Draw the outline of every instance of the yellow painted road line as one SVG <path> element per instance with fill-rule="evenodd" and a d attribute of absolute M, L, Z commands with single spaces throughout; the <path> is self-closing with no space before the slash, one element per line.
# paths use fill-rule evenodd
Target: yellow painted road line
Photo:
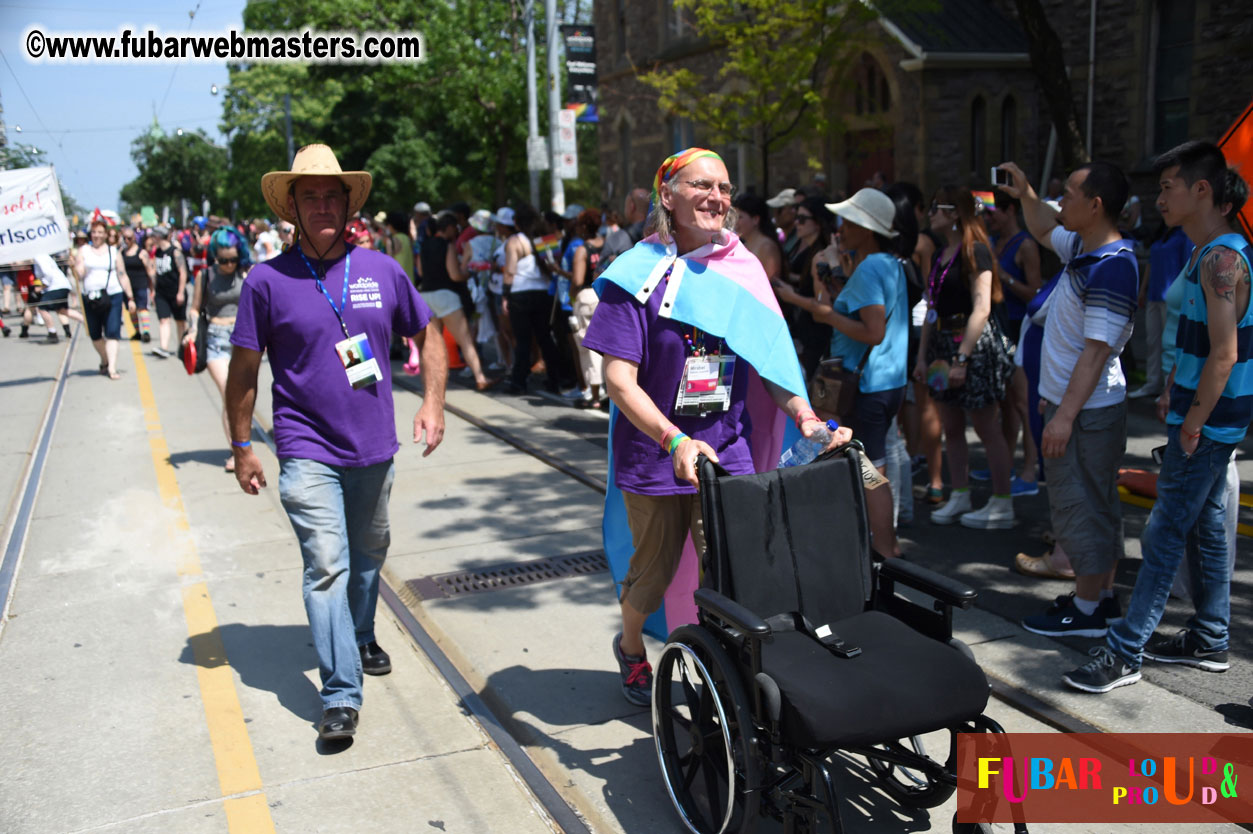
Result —
<path fill-rule="evenodd" d="M 139 341 L 130 343 L 140 399 L 144 412 L 159 494 L 164 505 L 175 513 L 170 529 L 171 543 L 179 558 L 177 570 L 184 583 L 182 590 L 183 608 L 196 667 L 200 692 L 222 794 L 229 831 L 233 834 L 264 834 L 275 831 L 252 746 L 240 705 L 233 674 L 221 639 L 216 616 L 191 534 L 175 472 L 169 461 L 169 452 Z"/>

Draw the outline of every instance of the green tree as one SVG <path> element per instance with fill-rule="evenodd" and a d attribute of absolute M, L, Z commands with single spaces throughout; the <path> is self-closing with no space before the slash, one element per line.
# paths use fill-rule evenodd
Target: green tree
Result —
<path fill-rule="evenodd" d="M 823 100 L 839 87 L 840 72 L 873 35 L 867 25 L 877 15 L 867 4 L 837 0 L 673 0 L 676 7 L 691 17 L 697 36 L 718 47 L 723 62 L 715 79 L 705 78 L 686 68 L 656 68 L 640 77 L 658 92 L 661 109 L 704 125 L 718 142 L 742 142 L 758 148 L 763 191 L 769 193 L 769 154 L 800 135 L 827 136 L 838 126 Z M 880 2 L 878 11 L 887 13 Z"/>
<path fill-rule="evenodd" d="M 222 181 L 227 169 L 227 150 L 215 144 L 203 131 L 185 132 L 180 135 L 165 136 L 158 130 L 151 130 L 132 141 L 131 156 L 139 172 L 138 176 L 123 186 L 120 196 L 129 213 L 144 205 L 173 205 L 186 198 L 195 208 L 193 213 L 198 213 L 201 202 L 207 198 L 213 206 L 220 206 Z"/>

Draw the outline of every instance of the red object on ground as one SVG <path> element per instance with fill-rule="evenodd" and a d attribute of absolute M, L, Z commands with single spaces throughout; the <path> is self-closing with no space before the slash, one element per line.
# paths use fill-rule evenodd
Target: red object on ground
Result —
<path fill-rule="evenodd" d="M 194 340 L 184 345 L 183 354 L 183 364 L 188 375 L 194 375 L 196 366 L 197 354 Z"/>
<path fill-rule="evenodd" d="M 1157 498 L 1157 474 L 1143 470 L 1124 468 L 1119 470 L 1117 485 L 1125 487 L 1133 494 L 1155 499 Z"/>
<path fill-rule="evenodd" d="M 466 367 L 455 341 L 446 327 L 442 329 L 445 343 L 447 347 L 448 359 L 448 365 L 450 369 L 458 369 Z"/>

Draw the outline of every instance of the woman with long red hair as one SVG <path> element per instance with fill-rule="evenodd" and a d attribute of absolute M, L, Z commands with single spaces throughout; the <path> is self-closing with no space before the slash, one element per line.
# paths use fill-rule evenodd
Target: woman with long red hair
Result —
<path fill-rule="evenodd" d="M 959 521 L 965 526 L 980 529 L 1004 529 L 1014 525 L 1010 453 L 1001 429 L 996 409 L 1014 369 L 1008 343 L 991 311 L 1002 299 L 1001 286 L 986 230 L 977 215 L 975 198 L 969 190 L 946 185 L 937 191 L 930 208 L 931 228 L 943 238 L 944 246 L 935 256 L 926 287 L 927 310 L 913 378 L 927 381 L 941 416 L 953 489 L 948 501 L 930 514 L 933 523 L 948 525 Z M 968 450 L 965 435 L 967 418 L 985 447 L 994 494 L 985 507 L 973 512 L 969 490 Z"/>

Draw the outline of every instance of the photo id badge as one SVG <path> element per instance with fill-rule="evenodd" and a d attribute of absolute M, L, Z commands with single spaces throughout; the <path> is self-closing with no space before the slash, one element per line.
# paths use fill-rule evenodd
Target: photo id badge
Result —
<path fill-rule="evenodd" d="M 353 389 L 359 389 L 379 382 L 382 378 L 380 369 L 373 354 L 366 334 L 359 334 L 339 342 L 335 346 L 339 358 L 345 369 L 348 381 Z"/>
<path fill-rule="evenodd" d="M 730 403 L 730 393 L 733 383 L 736 356 L 732 355 L 690 356 L 686 361 L 675 404 L 675 414 L 683 416 L 703 416 L 728 410 Z"/>

